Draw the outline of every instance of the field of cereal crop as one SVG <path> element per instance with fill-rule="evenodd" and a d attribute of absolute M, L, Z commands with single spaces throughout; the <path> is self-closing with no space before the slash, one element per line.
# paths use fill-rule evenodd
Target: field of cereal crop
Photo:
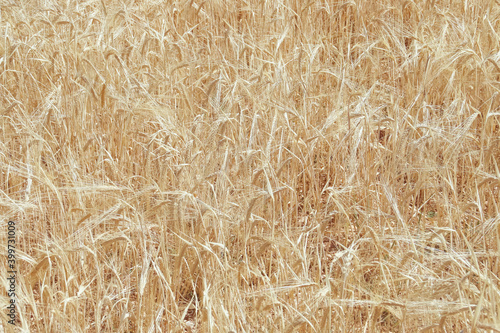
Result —
<path fill-rule="evenodd" d="M 449 1 L 216 0 L 164 1 L 149 0 L 21 1 L 2 0 L 0 10 L 0 272 L 7 272 L 7 227 L 10 220 L 16 224 L 16 327 L 26 332 L 500 332 L 499 246 L 500 240 L 500 2 L 487 0 Z M 7 273 L 1 273 L 0 327 L 9 330 Z"/>

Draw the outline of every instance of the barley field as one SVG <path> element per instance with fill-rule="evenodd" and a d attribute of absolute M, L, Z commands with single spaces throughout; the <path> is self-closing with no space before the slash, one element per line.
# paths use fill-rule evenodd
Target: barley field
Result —
<path fill-rule="evenodd" d="M 23 332 L 500 332 L 499 246 L 500 242 L 500 2 L 485 0 L 383 0 L 377 1 L 223 0 L 191 1 L 73 0 L 0 1 L 0 207 L 1 295 L 0 332 Z M 17 315 L 14 325 L 8 322 L 7 222 L 16 223 L 16 293 Z"/>

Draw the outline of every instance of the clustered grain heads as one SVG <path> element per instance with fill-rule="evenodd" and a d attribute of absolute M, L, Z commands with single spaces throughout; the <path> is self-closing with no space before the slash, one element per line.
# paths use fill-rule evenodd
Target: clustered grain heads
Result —
<path fill-rule="evenodd" d="M 362 332 L 500 332 L 499 248 L 500 148 L 500 8 L 495 0 L 334 1 L 264 0 L 157 1 L 153 0 L 30 1 L 0 3 L 0 225 L 14 219 L 18 224 L 19 279 L 18 283 L 19 327 L 31 332 Z M 1 325 L 6 328 L 8 319 L 2 310 Z"/>

